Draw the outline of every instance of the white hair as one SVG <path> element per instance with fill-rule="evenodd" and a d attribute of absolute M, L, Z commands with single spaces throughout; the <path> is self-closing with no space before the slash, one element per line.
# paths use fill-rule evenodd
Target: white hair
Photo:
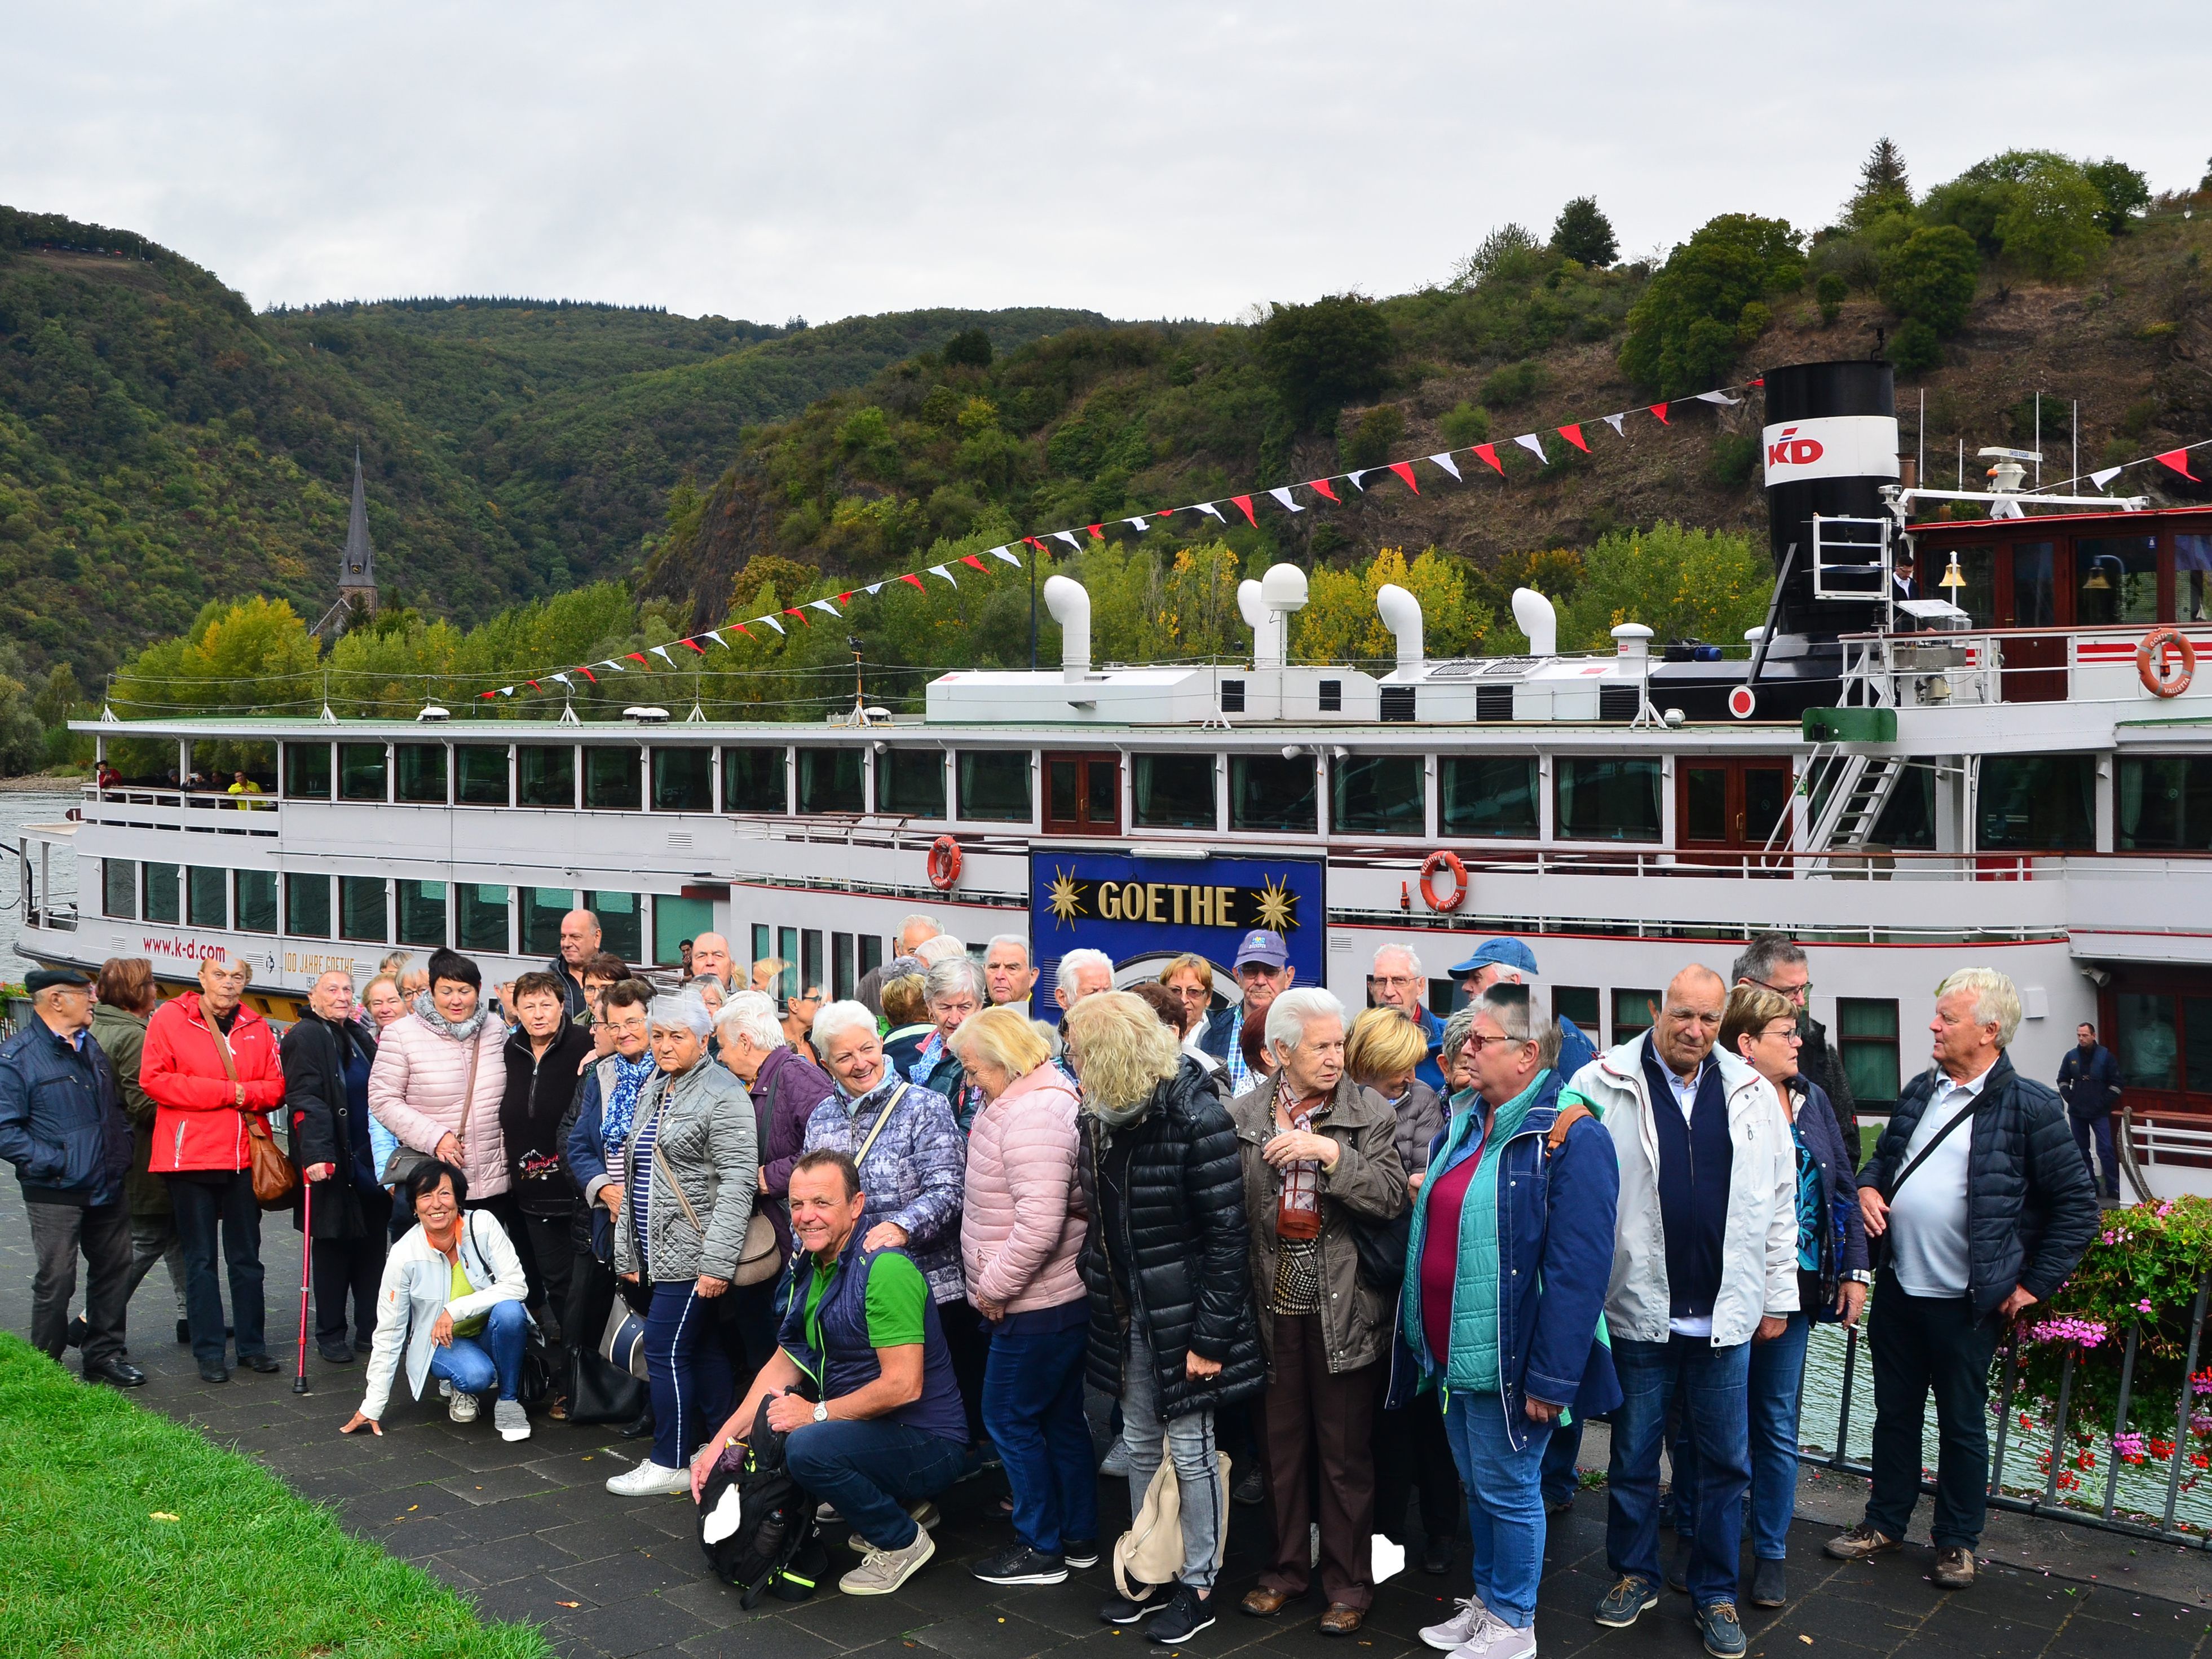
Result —
<path fill-rule="evenodd" d="M 948 934 L 940 933 L 919 945 L 912 953 L 915 959 L 932 968 L 944 962 L 966 959 L 966 947 L 960 940 Z"/>
<path fill-rule="evenodd" d="M 1013 946 L 1022 951 L 1024 968 L 1034 966 L 1034 961 L 1028 939 L 1024 936 L 1009 933 L 1001 933 L 992 937 L 988 943 L 987 954 L 1002 945 Z"/>
<path fill-rule="evenodd" d="M 655 995 L 648 1006 L 648 1024 L 654 1026 L 686 1028 L 704 1040 L 712 1031 L 714 1021 L 704 1002 L 696 991 L 685 990 L 678 994 Z"/>
<path fill-rule="evenodd" d="M 988 1000 L 984 971 L 971 959 L 963 955 L 932 964 L 925 981 L 925 1001 L 932 1006 L 963 989 L 969 992 L 981 1006 Z"/>
<path fill-rule="evenodd" d="M 769 1052 L 784 1043 L 784 1035 L 775 1014 L 774 1000 L 765 993 L 744 990 L 728 996 L 715 1018 L 716 1032 L 726 1039 L 743 1036 L 757 1048 Z"/>
<path fill-rule="evenodd" d="M 1343 1005 L 1333 994 L 1317 988 L 1295 988 L 1277 996 L 1267 1007 L 1264 1033 L 1267 1046 L 1272 1049 L 1279 1046 L 1295 1048 L 1302 1040 L 1307 1025 L 1317 1019 L 1334 1018 L 1341 1024 L 1346 1017 Z"/>
<path fill-rule="evenodd" d="M 847 1000 L 827 1003 L 818 1010 L 810 1030 L 811 1041 L 817 1054 L 827 1055 L 830 1045 L 839 1035 L 857 1027 L 864 1027 L 872 1034 L 877 1030 L 877 1018 L 860 1001 Z"/>
<path fill-rule="evenodd" d="M 1104 951 L 1089 948 L 1079 948 L 1067 952 L 1060 958 L 1055 969 L 1055 980 L 1057 984 L 1073 984 L 1079 974 L 1089 969 L 1100 969 L 1106 975 L 1110 988 L 1114 971 L 1113 961 Z"/>
<path fill-rule="evenodd" d="M 902 936 L 910 930 L 919 927 L 928 927 L 933 934 L 944 932 L 937 917 L 927 914 L 915 913 L 903 917 L 900 922 L 898 933 Z"/>
<path fill-rule="evenodd" d="M 1401 956 L 1407 962 L 1409 974 L 1417 979 L 1424 976 L 1420 958 L 1413 947 L 1407 944 L 1394 942 L 1381 945 L 1374 954 L 1372 967 L 1379 974 L 1384 957 L 1394 955 Z"/>
<path fill-rule="evenodd" d="M 1523 986 L 1498 982 L 1486 988 L 1465 1012 L 1488 1018 L 1502 1035 L 1517 1042 L 1533 1042 L 1537 1046 L 1540 1067 L 1556 1067 L 1561 1044 L 1561 1032 L 1539 1000 Z M 1468 1034 L 1472 1034 L 1473 1021 L 1470 1018 Z M 1463 1047 L 1467 1035 L 1462 1035 L 1461 1043 Z"/>
<path fill-rule="evenodd" d="M 2002 973 L 1988 967 L 1972 967 L 1954 971 L 1936 988 L 1937 1000 L 1955 991 L 1971 991 L 1976 994 L 1972 1017 L 1978 1024 L 1995 1024 L 1997 1027 L 1997 1047 L 2007 1049 L 2011 1045 L 2022 1017 L 2021 1003 L 2012 979 Z"/>

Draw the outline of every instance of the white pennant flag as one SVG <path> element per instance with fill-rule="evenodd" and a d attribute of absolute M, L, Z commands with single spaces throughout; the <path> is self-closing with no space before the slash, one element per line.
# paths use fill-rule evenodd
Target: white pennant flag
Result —
<path fill-rule="evenodd" d="M 1008 546 L 1003 544 L 988 550 L 990 554 L 1018 568 L 1021 565 L 1022 562 L 1020 558 L 1011 552 Z"/>
<path fill-rule="evenodd" d="M 1148 530 L 1148 520 L 1142 516 L 1133 516 L 1125 519 L 1123 522 L 1132 525 L 1140 535 Z"/>
<path fill-rule="evenodd" d="M 753 619 L 757 623 L 764 623 L 771 627 L 781 635 L 786 632 L 783 626 L 774 616 L 764 616 Z"/>
<path fill-rule="evenodd" d="M 607 659 L 595 665 L 611 670 L 615 672 L 619 673 L 625 672 L 619 664 L 611 659 Z"/>
<path fill-rule="evenodd" d="M 660 656 L 673 667 L 673 660 L 665 647 L 659 646 L 649 647 L 651 653 Z"/>
<path fill-rule="evenodd" d="M 944 564 L 929 567 L 930 573 L 940 577 L 957 588 L 957 583 Z"/>
<path fill-rule="evenodd" d="M 878 595 L 884 584 L 879 582 L 868 585 L 866 590 L 868 594 L 872 597 Z"/>
<path fill-rule="evenodd" d="M 1456 464 L 1447 452 L 1431 455 L 1427 459 L 1447 472 L 1456 480 L 1462 480 L 1462 476 Z"/>
<path fill-rule="evenodd" d="M 1695 399 L 1714 404 L 1732 406 L 1740 404 L 1742 400 L 1720 391 L 1709 391 L 1695 394 Z"/>
<path fill-rule="evenodd" d="M 500 695 L 503 696 L 511 697 L 514 695 L 515 689 L 513 685 L 500 689 Z"/>
<path fill-rule="evenodd" d="M 1546 464 L 1549 465 L 1549 459 L 1540 438 L 1533 433 L 1516 436 L 1515 443 L 1528 450 Z"/>
<path fill-rule="evenodd" d="M 1194 510 L 1207 515 L 1225 524 L 1225 516 L 1213 502 L 1201 502 L 1194 504 Z"/>
<path fill-rule="evenodd" d="M 1267 493 L 1273 497 L 1287 511 L 1293 514 L 1301 513 L 1307 509 L 1295 501 L 1290 487 L 1282 487 L 1270 489 Z"/>
<path fill-rule="evenodd" d="M 718 630 L 708 630 L 702 637 L 713 639 L 716 644 L 726 649 L 729 648 L 727 643 Z"/>
<path fill-rule="evenodd" d="M 1066 542 L 1071 548 L 1079 552 L 1081 549 L 1081 543 L 1073 532 L 1064 530 L 1060 532 L 1051 532 L 1054 538 Z"/>
<path fill-rule="evenodd" d="M 2095 471 L 2089 475 L 2093 486 L 2100 491 L 2124 469 L 2121 466 L 2114 466 Z"/>
<path fill-rule="evenodd" d="M 834 602 L 827 598 L 810 602 L 810 608 L 821 609 L 834 617 L 837 616 L 839 612 Z"/>
<path fill-rule="evenodd" d="M 552 674 L 551 678 L 573 689 L 573 682 L 569 680 L 566 672 L 560 672 Z"/>
<path fill-rule="evenodd" d="M 1625 435 L 1624 422 L 1626 416 L 1624 412 L 1605 416 L 1601 418 L 1613 429 L 1617 435 Z"/>
<path fill-rule="evenodd" d="M 1366 472 L 1374 469 L 1363 469 L 1354 471 L 1346 475 L 1352 486 L 1364 493 L 1364 477 Z"/>

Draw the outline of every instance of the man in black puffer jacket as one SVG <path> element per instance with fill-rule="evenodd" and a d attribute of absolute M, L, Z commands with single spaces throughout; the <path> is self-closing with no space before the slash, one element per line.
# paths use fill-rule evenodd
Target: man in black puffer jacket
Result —
<path fill-rule="evenodd" d="M 1886 1239 L 1889 1255 L 1874 1298 L 1869 1336 L 1876 1401 L 1872 1487 L 1864 1521 L 1827 1543 L 1830 1556 L 1855 1560 L 1898 1548 L 1918 1494 L 1926 1395 L 1936 1392 L 1940 1445 L 1933 1535 L 1937 1550 L 1934 1582 L 1949 1589 L 1969 1586 L 1985 1511 L 1989 1370 L 1996 1345 L 2015 1316 L 2057 1291 L 2095 1234 L 2100 1213 L 2094 1187 L 2069 1133 L 2063 1105 L 2051 1088 L 2017 1074 L 2005 1053 L 2022 1014 L 2013 982 L 1991 969 L 1963 969 L 1938 987 L 1931 1070 L 1908 1085 L 1859 1181 L 1862 1216 L 1869 1238 Z"/>
<path fill-rule="evenodd" d="M 1156 1613 L 1146 1634 L 1158 1643 L 1182 1642 L 1214 1622 L 1212 1592 L 1225 1517 L 1212 1425 L 1216 1410 L 1261 1392 L 1266 1378 L 1250 1301 L 1243 1176 L 1235 1128 L 1198 1062 L 1179 1054 L 1176 1036 L 1145 1001 L 1126 992 L 1090 995 L 1069 1010 L 1063 1027 L 1078 1057 L 1084 1095 L 1080 1176 L 1091 1222 L 1080 1263 L 1090 1303 L 1089 1381 L 1121 1404 L 1133 1513 L 1140 1507 L 1165 1447 L 1180 1485 L 1183 1561 L 1175 1585 L 1151 1587 L 1136 1601 L 1116 1597 L 1101 1613 L 1106 1622 L 1129 1626 Z"/>

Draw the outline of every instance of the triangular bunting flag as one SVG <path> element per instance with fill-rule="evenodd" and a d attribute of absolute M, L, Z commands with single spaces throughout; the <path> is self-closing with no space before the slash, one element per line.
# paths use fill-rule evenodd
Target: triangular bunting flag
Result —
<path fill-rule="evenodd" d="M 1332 487 L 1330 479 L 1325 477 L 1308 481 L 1308 485 L 1330 501 L 1340 503 L 1340 499 Z"/>
<path fill-rule="evenodd" d="M 1018 568 L 1022 562 L 1018 556 L 1012 554 L 1008 546 L 1003 544 L 988 550 L 991 555 Z"/>
<path fill-rule="evenodd" d="M 1102 524 L 1091 524 L 1085 528 L 1093 541 L 1103 542 L 1106 539 L 1103 534 Z"/>
<path fill-rule="evenodd" d="M 1162 518 L 1171 516 L 1178 509 L 1170 508 L 1158 509 L 1152 516 Z"/>
<path fill-rule="evenodd" d="M 899 580 L 911 585 L 918 590 L 923 589 L 925 586 L 919 574 L 913 573 L 907 573 L 899 577 Z"/>
<path fill-rule="evenodd" d="M 1485 443 L 1472 447 L 1472 452 L 1502 477 L 1503 468 L 1493 444 Z"/>
<path fill-rule="evenodd" d="M 1344 475 L 1354 489 L 1364 493 L 1364 478 L 1367 471 L 1373 469 L 1358 469 Z"/>
<path fill-rule="evenodd" d="M 781 636 L 786 631 L 782 624 L 773 616 L 765 615 L 754 620 L 769 626 Z"/>
<path fill-rule="evenodd" d="M 781 614 L 791 615 L 801 621 L 804 625 L 811 626 L 802 610 L 795 607 L 786 607 Z"/>
<path fill-rule="evenodd" d="M 717 645 L 726 650 L 731 648 L 719 630 L 709 630 L 703 637 L 713 639 Z"/>
<path fill-rule="evenodd" d="M 1516 444 L 1529 451 L 1541 461 L 1548 465 L 1548 456 L 1540 437 L 1533 433 L 1516 436 L 1514 441 Z"/>
<path fill-rule="evenodd" d="M 1248 495 L 1239 495 L 1231 498 L 1232 503 L 1238 507 L 1250 525 L 1256 526 L 1256 520 L 1254 514 L 1251 497 Z"/>
<path fill-rule="evenodd" d="M 651 648 L 653 653 L 659 656 L 673 668 L 673 660 L 665 647 L 657 646 Z"/>
<path fill-rule="evenodd" d="M 2101 491 L 2125 469 L 2122 466 L 2112 466 L 2093 472 L 2089 477 L 2094 487 Z"/>
<path fill-rule="evenodd" d="M 489 699 L 500 694 L 495 689 L 477 694 L 482 699 Z"/>
<path fill-rule="evenodd" d="M 824 598 L 810 603 L 809 608 L 821 609 L 834 618 L 839 614 L 834 600 Z"/>
<path fill-rule="evenodd" d="M 2187 448 L 2184 447 L 2160 453 L 2153 458 L 2158 462 L 2193 483 L 2200 482 L 2189 471 L 2187 463 Z"/>
<path fill-rule="evenodd" d="M 1147 519 L 1143 516 L 1132 516 L 1121 520 L 1133 526 L 1139 534 L 1146 533 L 1149 528 Z"/>
<path fill-rule="evenodd" d="M 1212 502 L 1195 503 L 1193 509 L 1226 524 L 1225 515 Z"/>
<path fill-rule="evenodd" d="M 565 672 L 554 673 L 550 678 L 573 689 L 573 683 L 568 678 Z"/>
<path fill-rule="evenodd" d="M 941 564 L 929 568 L 930 573 L 939 576 L 957 588 L 957 582 L 945 565 Z"/>
<path fill-rule="evenodd" d="M 1668 414 L 1669 404 L 1666 402 L 1659 402 L 1648 406 L 1648 411 L 1659 420 L 1662 425 L 1670 425 Z"/>
<path fill-rule="evenodd" d="M 872 598 L 878 595 L 884 584 L 879 582 L 869 585 L 866 590 Z"/>
<path fill-rule="evenodd" d="M 1721 391 L 1710 391 L 1695 394 L 1695 400 L 1701 401 L 1718 405 L 1731 406 L 1740 404 L 1742 400 Z"/>
<path fill-rule="evenodd" d="M 1613 429 L 1617 435 L 1625 435 L 1624 426 L 1626 412 L 1602 416 L 1603 421 Z"/>
<path fill-rule="evenodd" d="M 988 568 L 978 556 L 971 555 L 963 556 L 961 562 L 972 567 L 978 571 L 988 574 Z"/>
<path fill-rule="evenodd" d="M 575 671 L 584 675 L 589 682 L 594 684 L 598 683 L 597 678 L 589 668 L 579 665 Z"/>
<path fill-rule="evenodd" d="M 614 672 L 618 673 L 627 672 L 621 667 L 619 664 L 611 659 L 607 659 L 596 665 L 606 668 Z"/>
<path fill-rule="evenodd" d="M 1457 465 L 1449 453 L 1446 452 L 1431 455 L 1426 459 L 1446 471 L 1455 480 L 1461 480 L 1462 476 Z"/>
<path fill-rule="evenodd" d="M 649 670 L 649 664 L 647 659 L 643 654 L 636 653 L 627 653 L 629 659 L 633 660 Z"/>
<path fill-rule="evenodd" d="M 849 608 L 849 602 L 854 595 L 852 590 L 839 593 L 836 597 L 837 605 L 842 608 Z"/>
<path fill-rule="evenodd" d="M 1022 539 L 1039 555 L 1048 557 L 1051 556 L 1050 552 L 1036 537 L 1026 537 Z"/>
<path fill-rule="evenodd" d="M 499 695 L 511 698 L 515 693 L 515 687 L 508 686 L 501 689 Z"/>
<path fill-rule="evenodd" d="M 532 679 L 525 683 L 532 689 L 542 689 L 541 682 L 536 679 Z"/>
<path fill-rule="evenodd" d="M 1414 494 L 1419 495 L 1419 491 L 1411 465 L 1407 463 L 1390 463 L 1389 469 L 1399 477 Z"/>
<path fill-rule="evenodd" d="M 1270 489 L 1267 493 L 1273 498 L 1287 511 L 1292 514 L 1301 513 L 1306 509 L 1293 500 L 1291 487 L 1281 487 Z"/>
<path fill-rule="evenodd" d="M 748 625 L 743 623 L 732 623 L 730 626 L 750 639 L 751 637 Z"/>
<path fill-rule="evenodd" d="M 691 649 L 696 653 L 702 655 L 705 654 L 703 647 L 699 646 L 693 638 L 687 638 L 678 641 L 677 645 Z"/>
<path fill-rule="evenodd" d="M 1570 423 L 1555 428 L 1562 438 L 1585 453 L 1589 453 L 1589 447 L 1583 438 L 1579 423 Z"/>
<path fill-rule="evenodd" d="M 1081 544 L 1072 532 L 1065 531 L 1052 532 L 1054 538 L 1065 541 L 1073 550 L 1081 551 Z"/>

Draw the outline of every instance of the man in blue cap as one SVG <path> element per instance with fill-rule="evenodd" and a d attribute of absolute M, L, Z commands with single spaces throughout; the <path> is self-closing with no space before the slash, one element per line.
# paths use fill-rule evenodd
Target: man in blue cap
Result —
<path fill-rule="evenodd" d="M 1223 1064 L 1231 1099 L 1248 1091 L 1252 1075 L 1243 1056 L 1240 1037 L 1246 1019 L 1262 1011 L 1282 992 L 1291 987 L 1295 976 L 1281 933 L 1257 928 L 1244 934 L 1233 963 L 1233 971 L 1243 994 L 1242 1002 L 1224 1008 L 1213 1014 L 1199 1042 L 1200 1048 Z"/>
<path fill-rule="evenodd" d="M 1528 945 L 1515 938 L 1501 937 L 1489 939 L 1478 945 L 1467 960 L 1453 965 L 1448 972 L 1462 984 L 1465 1000 L 1470 1002 L 1494 982 L 1526 986 L 1539 976 L 1538 963 Z M 1561 1034 L 1561 1048 L 1557 1068 L 1561 1078 L 1571 1078 L 1597 1055 L 1594 1042 L 1569 1019 L 1555 1014 L 1554 1020 Z"/>

